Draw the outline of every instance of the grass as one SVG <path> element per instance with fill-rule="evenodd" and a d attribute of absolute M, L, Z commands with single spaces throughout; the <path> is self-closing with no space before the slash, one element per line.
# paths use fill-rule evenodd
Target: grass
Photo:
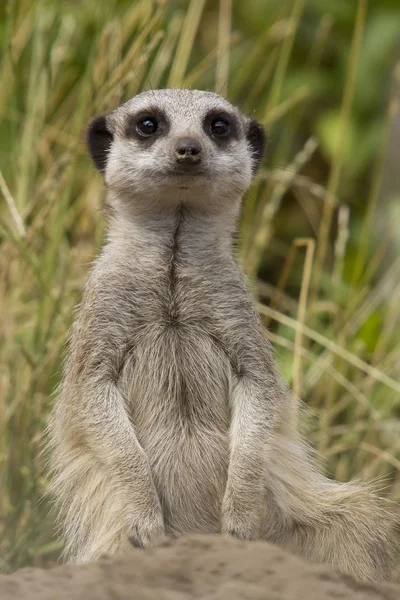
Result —
<path fill-rule="evenodd" d="M 5 4 L 1 17 L 0 114 L 0 297 L 1 308 L 0 465 L 0 570 L 42 564 L 57 557 L 59 549 L 48 504 L 42 499 L 46 484 L 42 458 L 37 455 L 52 399 L 52 393 L 59 379 L 65 339 L 90 263 L 102 242 L 104 224 L 101 210 L 104 194 L 102 180 L 89 163 L 83 141 L 85 126 L 93 115 L 111 108 L 144 89 L 168 86 L 216 89 L 264 121 L 271 137 L 270 151 L 244 204 L 240 233 L 240 257 L 247 272 L 254 280 L 260 310 L 277 353 L 281 371 L 309 406 L 308 435 L 325 460 L 327 473 L 341 480 L 378 477 L 390 498 L 400 500 L 400 334 L 400 260 L 392 250 L 398 228 L 387 210 L 381 210 L 381 177 L 390 129 L 397 110 L 394 100 L 400 77 L 399 68 L 393 79 L 393 99 L 389 103 L 375 160 L 366 177 L 367 187 L 351 186 L 344 145 L 352 109 L 366 19 L 366 0 L 359 0 L 346 69 L 346 81 L 338 103 L 340 129 L 334 153 L 319 169 L 320 139 L 305 126 L 308 104 L 319 100 L 312 82 L 335 30 L 331 14 L 323 14 L 310 35 L 305 58 L 309 76 L 293 84 L 292 65 L 295 42 L 300 34 L 307 2 L 296 0 L 285 3 L 270 14 L 262 33 L 250 38 L 235 22 L 236 0 L 173 2 L 153 2 L 149 0 L 71 3 L 19 0 Z M 304 221 L 304 232 L 293 234 L 285 219 Z M 356 189 L 354 205 L 340 199 Z M 383 223 L 384 237 L 374 235 L 378 221 Z"/>

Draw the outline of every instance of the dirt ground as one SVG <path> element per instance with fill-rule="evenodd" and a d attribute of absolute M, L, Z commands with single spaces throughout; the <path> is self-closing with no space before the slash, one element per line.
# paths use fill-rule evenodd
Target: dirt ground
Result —
<path fill-rule="evenodd" d="M 167 541 L 153 550 L 135 550 L 128 555 L 116 558 L 105 557 L 95 564 L 80 566 L 62 566 L 47 570 L 35 569 L 24 569 L 9 575 L 0 576 L 0 600 L 46 600 L 50 599 L 99 600 L 126 600 L 130 599 L 157 600 L 185 600 L 191 598 L 204 598 L 216 600 L 265 600 L 400 600 L 400 585 L 363 584 L 348 576 L 305 562 L 281 549 L 263 542 L 243 543 L 230 538 L 215 536 L 193 536 L 173 541 Z"/>

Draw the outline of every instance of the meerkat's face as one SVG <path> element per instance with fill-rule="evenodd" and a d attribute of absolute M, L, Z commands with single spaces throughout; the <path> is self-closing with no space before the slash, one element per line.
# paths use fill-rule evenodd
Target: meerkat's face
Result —
<path fill-rule="evenodd" d="M 240 201 L 245 191 L 249 188 L 255 171 L 262 157 L 265 141 L 263 129 L 253 120 L 243 115 L 232 105 L 215 93 L 194 90 L 166 89 L 145 92 L 133 98 L 108 115 L 99 117 L 92 122 L 88 130 L 88 145 L 95 165 L 104 175 L 107 186 L 114 196 L 123 197 L 126 202 L 172 205 L 184 202 L 217 208 L 229 202 Z"/>

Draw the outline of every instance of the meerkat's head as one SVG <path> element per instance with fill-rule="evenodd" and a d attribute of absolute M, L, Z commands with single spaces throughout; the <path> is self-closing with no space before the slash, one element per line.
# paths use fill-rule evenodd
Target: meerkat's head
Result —
<path fill-rule="evenodd" d="M 95 165 L 103 174 L 112 200 L 151 209 L 156 205 L 166 207 L 184 203 L 206 210 L 223 210 L 227 203 L 240 204 L 241 198 L 250 185 L 256 169 L 263 155 L 265 140 L 263 129 L 256 121 L 246 116 L 219 95 L 204 91 L 180 89 L 166 89 L 145 92 L 136 96 L 109 114 L 98 117 L 90 124 L 87 136 L 89 149 Z"/>

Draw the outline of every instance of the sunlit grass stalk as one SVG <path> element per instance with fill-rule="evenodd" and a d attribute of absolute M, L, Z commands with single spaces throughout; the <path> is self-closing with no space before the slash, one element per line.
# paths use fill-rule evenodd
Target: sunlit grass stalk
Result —
<path fill-rule="evenodd" d="M 305 0 L 295 0 L 294 2 L 290 20 L 290 33 L 283 42 L 281 52 L 278 61 L 265 112 L 264 119 L 268 120 L 269 112 L 280 102 L 282 89 L 289 63 L 289 61 L 298 27 L 305 5 Z"/>
<path fill-rule="evenodd" d="M 219 0 L 219 13 L 218 32 L 217 55 L 216 78 L 215 91 L 220 94 L 228 95 L 228 86 L 230 59 L 230 45 L 231 23 L 232 0 Z"/>
<path fill-rule="evenodd" d="M 400 383 L 375 367 L 367 363 L 354 354 L 349 351 L 318 332 L 304 325 L 298 326 L 296 320 L 266 306 L 258 304 L 258 309 L 261 314 L 271 317 L 275 320 L 291 328 L 295 329 L 299 327 L 303 334 L 326 348 L 331 352 L 339 356 L 358 369 L 371 376 L 399 394 L 400 392 Z"/>
<path fill-rule="evenodd" d="M 344 162 L 344 146 L 354 93 L 357 64 L 364 28 L 367 4 L 367 0 L 358 0 L 358 8 L 348 66 L 348 74 L 346 80 L 341 109 L 337 143 L 327 187 L 327 195 L 331 198 L 336 197 Z M 324 204 L 319 230 L 316 257 L 314 279 L 316 285 L 318 284 L 321 272 L 325 259 L 329 243 L 329 237 L 333 214 L 335 207 L 330 201 Z"/>
<path fill-rule="evenodd" d="M 180 87 L 186 72 L 188 61 L 191 54 L 195 36 L 199 26 L 205 3 L 205 0 L 191 0 L 185 19 L 174 59 L 172 64 L 168 82 L 168 87 Z"/>
<path fill-rule="evenodd" d="M 368 199 L 368 206 L 364 220 L 356 257 L 354 263 L 351 285 L 354 287 L 359 282 L 365 267 L 371 240 L 371 236 L 373 235 L 377 206 L 380 190 L 383 166 L 386 155 L 390 133 L 394 119 L 399 114 L 400 108 L 399 98 L 400 88 L 400 60 L 395 67 L 393 78 L 393 88 L 387 111 L 386 110 L 384 129 L 372 176 L 371 187 L 371 192 Z"/>
<path fill-rule="evenodd" d="M 309 291 L 315 246 L 315 240 L 311 239 L 302 239 L 300 238 L 294 241 L 297 247 L 306 247 L 303 275 L 300 290 L 298 314 L 297 315 L 297 325 L 295 337 L 293 373 L 293 391 L 296 396 L 300 397 L 301 393 L 301 350 L 303 338 L 302 328 L 305 323 L 308 295 Z"/>
<path fill-rule="evenodd" d="M 256 216 L 254 229 L 250 237 L 251 243 L 247 250 L 244 263 L 246 271 L 252 276 L 256 275 L 261 261 L 264 250 L 268 243 L 271 233 L 271 224 L 274 216 L 278 210 L 283 197 L 285 193 L 289 188 L 295 176 L 308 161 L 316 149 L 317 143 L 315 139 L 310 138 L 288 167 L 285 175 L 285 179 L 274 187 L 271 193 L 271 198 L 266 196 L 264 206 L 258 206 L 259 216 Z"/>

